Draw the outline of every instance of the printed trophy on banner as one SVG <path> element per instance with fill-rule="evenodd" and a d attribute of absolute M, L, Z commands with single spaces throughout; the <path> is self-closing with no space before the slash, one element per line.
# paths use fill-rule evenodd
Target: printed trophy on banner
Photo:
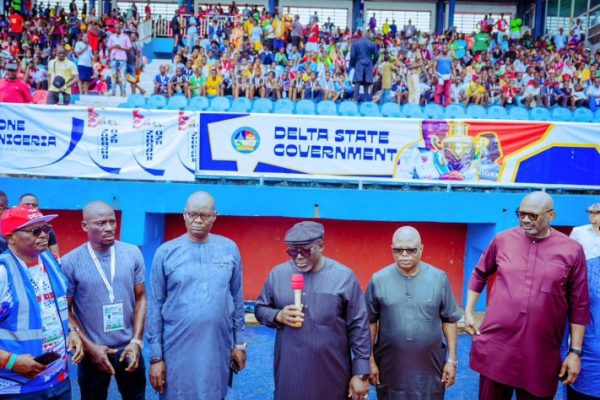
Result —
<path fill-rule="evenodd" d="M 441 146 L 443 159 L 449 172 L 439 178 L 443 180 L 478 180 L 476 168 L 476 162 L 482 149 L 486 144 L 484 138 L 474 138 L 468 135 L 468 124 L 463 121 L 456 121 L 451 124 L 450 132 L 441 142 Z"/>

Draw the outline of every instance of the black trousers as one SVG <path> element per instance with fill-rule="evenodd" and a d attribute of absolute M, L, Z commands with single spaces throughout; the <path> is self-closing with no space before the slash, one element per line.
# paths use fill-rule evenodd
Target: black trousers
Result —
<path fill-rule="evenodd" d="M 134 372 L 126 372 L 127 362 L 118 362 L 123 350 L 119 350 L 115 355 L 107 355 L 115 371 L 115 377 L 120 394 L 124 400 L 145 400 L 145 395 L 146 379 L 144 358 L 140 355 L 138 367 Z M 80 386 L 81 400 L 106 400 L 108 396 L 108 390 L 112 376 L 102 371 L 86 357 L 81 363 L 78 368 L 78 381 Z"/>

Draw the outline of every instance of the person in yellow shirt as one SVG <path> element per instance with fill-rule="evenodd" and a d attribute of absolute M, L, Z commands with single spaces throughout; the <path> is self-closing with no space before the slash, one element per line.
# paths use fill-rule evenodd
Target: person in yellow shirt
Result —
<path fill-rule="evenodd" d="M 56 57 L 48 63 L 48 85 L 49 89 L 46 104 L 61 104 L 66 105 L 70 104 L 71 96 L 71 87 L 78 84 L 78 70 L 76 65 L 71 61 L 66 58 L 66 50 L 62 46 L 56 49 Z"/>
<path fill-rule="evenodd" d="M 591 74 L 589 69 L 585 63 L 584 62 L 580 62 L 577 66 L 577 68 L 573 75 L 574 75 L 574 78 L 579 80 L 582 85 L 584 85 L 586 81 L 590 80 Z"/>
<path fill-rule="evenodd" d="M 206 96 L 223 96 L 223 84 L 222 86 L 223 78 L 217 74 L 217 69 L 212 69 L 209 76 L 206 80 Z"/>
<path fill-rule="evenodd" d="M 388 35 L 389 35 L 391 28 L 387 18 L 385 21 L 385 22 L 382 27 L 382 33 L 387 36 Z"/>
<path fill-rule="evenodd" d="M 481 105 L 483 101 L 485 92 L 485 87 L 478 82 L 478 77 L 473 75 L 472 81 L 467 87 L 465 91 L 465 101 L 464 106 L 467 107 L 470 103 L 474 104 Z"/>

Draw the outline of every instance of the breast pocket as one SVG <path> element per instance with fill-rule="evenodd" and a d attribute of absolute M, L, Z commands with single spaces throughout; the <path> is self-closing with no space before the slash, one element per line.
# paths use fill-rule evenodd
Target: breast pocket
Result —
<path fill-rule="evenodd" d="M 435 306 L 431 297 L 428 297 L 416 302 L 415 307 L 415 314 L 417 318 L 422 321 L 431 321 L 434 316 L 436 311 Z"/>
<path fill-rule="evenodd" d="M 564 296 L 566 293 L 566 287 L 568 279 L 570 272 L 570 268 L 562 265 L 553 264 L 549 264 L 544 271 L 543 279 L 540 287 L 540 291 L 542 292 L 559 296 Z"/>
<path fill-rule="evenodd" d="M 340 316 L 341 312 L 341 299 L 338 295 L 325 293 L 315 293 L 314 296 L 313 301 L 311 301 L 309 313 L 315 322 L 320 325 L 330 325 L 334 320 Z"/>

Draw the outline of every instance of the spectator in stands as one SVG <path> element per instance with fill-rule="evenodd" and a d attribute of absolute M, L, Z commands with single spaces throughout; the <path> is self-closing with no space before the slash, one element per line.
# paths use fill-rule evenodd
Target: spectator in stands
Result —
<path fill-rule="evenodd" d="M 126 29 L 125 28 L 124 33 L 129 36 L 131 43 L 131 48 L 127 52 L 126 81 L 130 83 L 131 89 L 131 93 L 134 94 L 138 91 L 143 95 L 147 94 L 145 90 L 139 86 L 141 71 L 142 73 L 142 50 L 137 41 L 137 32 Z"/>
<path fill-rule="evenodd" d="M 32 103 L 33 99 L 30 93 L 29 86 L 16 76 L 18 67 L 16 63 L 5 64 L 6 73 L 6 77 L 0 80 L 0 103 Z"/>
<path fill-rule="evenodd" d="M 167 73 L 167 66 L 162 64 L 159 68 L 159 74 L 156 75 L 154 82 L 154 94 L 160 94 L 168 96 L 169 92 L 169 87 L 170 77 Z"/>
<path fill-rule="evenodd" d="M 589 86 L 586 92 L 588 99 L 588 104 L 590 109 L 594 114 L 600 106 L 600 77 L 594 77 L 593 81 L 593 85 Z"/>
<path fill-rule="evenodd" d="M 78 80 L 78 73 L 76 65 L 71 61 L 66 58 L 66 51 L 64 47 L 58 47 L 56 50 L 56 57 L 48 63 L 48 85 L 49 89 L 47 99 L 47 104 L 57 104 L 68 105 L 71 101 L 71 90 L 72 86 L 77 84 Z"/>
<path fill-rule="evenodd" d="M 188 91 L 188 80 L 186 75 L 184 75 L 182 67 L 177 67 L 175 75 L 170 79 L 168 86 L 168 97 L 172 97 L 175 94 L 180 94 L 185 95 Z"/>
<path fill-rule="evenodd" d="M 436 57 L 434 63 L 434 69 L 437 75 L 437 82 L 435 96 L 435 103 L 440 105 L 442 95 L 444 98 L 443 106 L 447 106 L 451 103 L 451 98 L 450 94 L 452 78 L 452 59 L 448 53 L 448 45 L 444 44 L 441 50 L 441 54 Z"/>
<path fill-rule="evenodd" d="M 112 96 L 116 95 L 117 84 L 120 89 L 120 95 L 125 96 L 126 89 L 125 85 L 127 68 L 127 52 L 132 49 L 132 44 L 128 35 L 123 32 L 121 22 L 115 25 L 115 33 L 108 38 L 107 49 L 110 53 L 111 73 L 112 85 L 111 92 Z"/>
<path fill-rule="evenodd" d="M 218 75 L 216 68 L 212 68 L 209 76 L 206 80 L 206 95 L 210 97 L 217 96 L 223 96 L 223 79 L 221 75 Z M 262 88 L 262 83 L 260 87 Z"/>
<path fill-rule="evenodd" d="M 373 82 L 373 65 L 377 62 L 379 55 L 378 48 L 370 39 L 370 34 L 365 32 L 364 36 L 352 45 L 350 59 L 350 67 L 354 69 L 354 73 L 353 82 L 355 86 L 354 91 L 354 101 L 358 103 L 360 91 L 360 87 L 362 86 L 364 90 L 364 95 L 365 101 L 370 101 L 370 87 Z"/>
<path fill-rule="evenodd" d="M 89 84 L 92 79 L 93 75 L 92 59 L 93 53 L 89 44 L 89 39 L 87 34 L 82 34 L 80 40 L 75 44 L 74 53 L 78 60 L 77 65 L 79 78 L 78 83 L 80 93 L 87 95 L 89 88 Z"/>

